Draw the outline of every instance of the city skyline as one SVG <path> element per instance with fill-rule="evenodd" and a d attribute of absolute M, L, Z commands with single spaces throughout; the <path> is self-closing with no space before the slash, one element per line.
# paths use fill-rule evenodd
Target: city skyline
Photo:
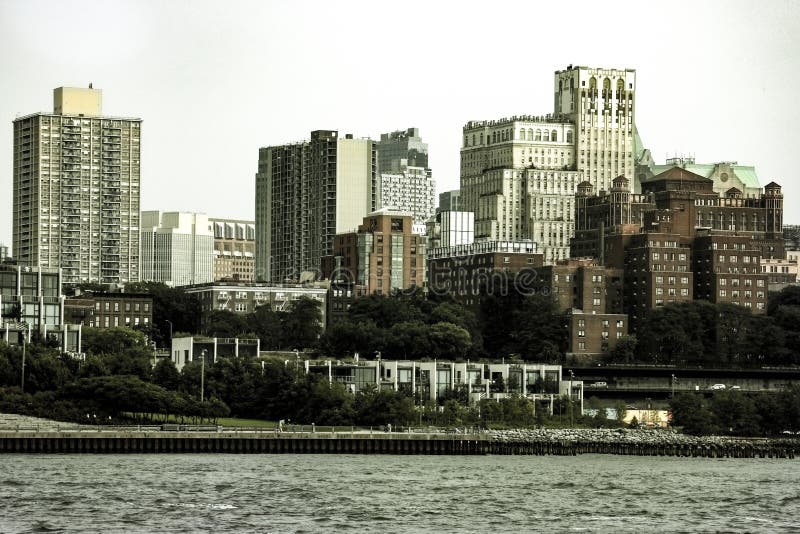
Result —
<path fill-rule="evenodd" d="M 791 209 L 800 199 L 800 188 L 793 183 L 791 153 L 798 136 L 793 125 L 798 111 L 789 105 L 792 83 L 799 72 L 791 38 L 799 26 L 794 3 L 773 3 L 761 9 L 750 3 L 691 3 L 639 9 L 627 20 L 590 4 L 580 4 L 580 18 L 565 32 L 564 15 L 555 7 L 505 3 L 487 13 L 477 4 L 460 4 L 457 9 L 412 3 L 401 13 L 367 10 L 367 4 L 319 5 L 301 12 L 297 6 L 240 2 L 228 7 L 199 2 L 189 10 L 177 4 L 64 2 L 54 3 L 2 0 L 0 4 L 0 45 L 17 53 L 0 57 L 6 83 L 0 86 L 0 159 L 4 164 L 0 184 L 8 199 L 0 214 L 0 243 L 11 245 L 12 120 L 50 107 L 51 90 L 62 85 L 103 89 L 105 115 L 142 117 L 142 210 L 206 212 L 209 216 L 254 220 L 254 186 L 259 148 L 304 139 L 312 129 L 331 129 L 378 141 L 382 132 L 417 127 L 428 145 L 438 193 L 458 188 L 461 129 L 468 122 L 553 110 L 552 74 L 570 64 L 637 69 L 636 122 L 644 144 L 661 164 L 667 155 L 693 153 L 699 162 L 734 161 L 756 167 L 762 186 L 774 180 L 784 186 L 788 223 L 800 222 Z M 506 23 L 511 18 L 532 21 L 533 32 L 520 33 Z M 386 68 L 409 64 L 402 78 Z M 323 100 L 312 97 L 322 86 L 328 94 Z"/>

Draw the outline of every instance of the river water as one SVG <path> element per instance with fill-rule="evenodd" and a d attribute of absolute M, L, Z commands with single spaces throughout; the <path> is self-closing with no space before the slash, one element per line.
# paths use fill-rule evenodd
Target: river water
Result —
<path fill-rule="evenodd" d="M 573 457 L 506 456 L 202 455 L 0 455 L 0 532 L 278 532 L 704 532 L 796 532 L 800 530 L 800 462 L 764 459 L 740 460 L 584 455 Z"/>

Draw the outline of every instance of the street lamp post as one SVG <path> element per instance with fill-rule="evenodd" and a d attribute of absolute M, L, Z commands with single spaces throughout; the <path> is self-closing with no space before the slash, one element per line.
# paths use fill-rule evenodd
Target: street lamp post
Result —
<path fill-rule="evenodd" d="M 201 352 L 201 387 L 200 398 L 202 404 L 204 401 L 204 373 L 205 361 L 207 350 L 203 349 Z"/>
<path fill-rule="evenodd" d="M 676 378 L 675 374 L 672 374 L 671 377 L 671 398 L 674 398 L 675 386 Z"/>
<path fill-rule="evenodd" d="M 22 336 L 22 351 L 21 374 L 21 390 L 24 394 L 25 376 L 26 352 L 26 343 L 28 338 L 25 331 L 23 329 Z M 22 322 L 24 323 L 20 323 L 25 329 L 29 329 L 29 324 Z"/>

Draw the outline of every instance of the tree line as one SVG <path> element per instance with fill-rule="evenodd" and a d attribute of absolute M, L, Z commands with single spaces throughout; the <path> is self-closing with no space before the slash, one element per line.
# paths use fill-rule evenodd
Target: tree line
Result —
<path fill-rule="evenodd" d="M 790 387 L 783 391 L 772 393 L 746 394 L 740 391 L 719 391 L 709 397 L 703 394 L 688 392 L 677 394 L 670 404 L 673 425 L 681 427 L 686 434 L 705 435 L 767 436 L 780 434 L 784 432 L 800 432 L 800 387 Z"/>

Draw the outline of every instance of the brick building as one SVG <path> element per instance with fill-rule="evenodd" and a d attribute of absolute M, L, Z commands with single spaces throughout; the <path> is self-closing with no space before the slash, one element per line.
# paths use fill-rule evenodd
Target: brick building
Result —
<path fill-rule="evenodd" d="M 571 247 L 573 254 L 597 258 L 600 264 L 624 270 L 624 312 L 630 315 L 632 329 L 642 321 L 650 310 L 665 304 L 703 299 L 713 302 L 732 302 L 752 309 L 755 314 L 765 311 L 764 287 L 767 279 L 759 272 L 762 260 L 781 259 L 785 256 L 782 230 L 783 200 L 780 186 L 771 182 L 760 196 L 744 196 L 737 188 L 731 188 L 723 196 L 713 190 L 714 181 L 679 167 L 674 167 L 643 183 L 641 194 L 628 193 L 627 180 L 621 176 L 615 179 L 611 191 L 593 195 L 587 184 L 580 184 L 576 198 L 576 234 Z"/>
<path fill-rule="evenodd" d="M 87 293 L 66 299 L 64 306 L 65 322 L 72 324 L 81 324 L 88 327 L 103 328 L 146 326 L 152 324 L 153 304 L 152 296 L 148 294 L 124 293 Z"/>
<path fill-rule="evenodd" d="M 425 237 L 412 232 L 413 219 L 409 213 L 380 210 L 366 216 L 356 232 L 337 234 L 334 239 L 334 255 L 323 258 L 321 266 L 323 278 L 329 279 L 337 267 L 336 258 L 340 258 L 338 277 L 344 277 L 359 286 L 365 286 L 368 294 L 389 294 L 393 291 L 424 287 L 425 265 Z"/>
<path fill-rule="evenodd" d="M 527 291 L 536 274 L 536 269 L 543 265 L 543 255 L 538 252 L 536 243 L 532 241 L 496 241 L 480 240 L 469 244 L 431 249 L 428 254 L 428 292 L 451 295 L 458 301 L 467 305 L 478 305 L 481 297 L 490 288 L 502 288 L 509 291 L 514 290 Z"/>
<path fill-rule="evenodd" d="M 623 270 L 601 266 L 594 259 L 572 259 L 560 261 L 556 265 L 540 267 L 537 271 L 535 290 L 543 295 L 551 295 L 559 312 L 564 314 L 565 323 L 569 333 L 569 343 L 567 352 L 577 355 L 602 354 L 614 347 L 618 339 L 628 334 L 628 317 L 622 313 L 623 307 Z"/>

